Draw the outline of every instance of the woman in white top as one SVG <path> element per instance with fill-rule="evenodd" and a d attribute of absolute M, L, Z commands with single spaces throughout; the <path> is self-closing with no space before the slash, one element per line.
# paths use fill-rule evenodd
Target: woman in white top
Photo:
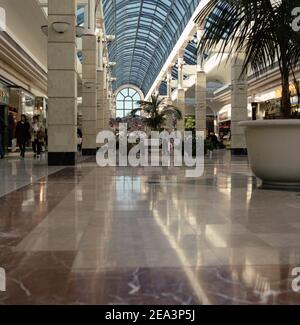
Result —
<path fill-rule="evenodd" d="M 32 133 L 32 146 L 34 154 L 34 158 L 35 157 L 39 158 L 42 150 L 43 134 L 44 136 L 43 128 L 41 124 L 40 125 L 38 116 L 34 116 L 33 118 Z"/>

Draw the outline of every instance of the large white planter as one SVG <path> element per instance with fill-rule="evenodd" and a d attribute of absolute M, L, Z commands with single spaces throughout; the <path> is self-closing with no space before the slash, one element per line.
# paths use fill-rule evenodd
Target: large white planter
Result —
<path fill-rule="evenodd" d="M 262 180 L 264 185 L 280 187 L 284 186 L 293 187 L 300 187 L 300 120 L 259 120 L 255 121 L 250 121 L 240 122 L 239 125 L 245 127 L 246 140 L 250 163 L 252 169 L 255 175 Z"/>

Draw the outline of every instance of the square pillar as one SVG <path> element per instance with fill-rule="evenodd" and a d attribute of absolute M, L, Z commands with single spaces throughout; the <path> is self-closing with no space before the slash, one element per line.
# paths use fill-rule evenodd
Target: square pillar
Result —
<path fill-rule="evenodd" d="M 105 104 L 105 100 L 104 95 L 105 97 L 104 88 L 104 71 L 97 71 L 97 134 L 105 129 L 104 124 L 104 114 Z"/>
<path fill-rule="evenodd" d="M 206 77 L 206 73 L 203 71 L 197 71 L 196 86 L 196 107 L 195 114 L 196 130 L 206 132 L 207 127 L 206 112 L 206 81 L 207 83 Z"/>
<path fill-rule="evenodd" d="M 48 163 L 50 166 L 57 165 L 67 166 L 76 164 L 77 156 L 77 79 L 76 64 L 77 60 L 76 37 L 76 32 L 75 28 L 76 24 L 77 0 L 48 0 L 48 99 Z M 57 33 L 51 25 L 55 22 L 66 22 L 70 24 L 68 30 L 64 33 Z"/>
<path fill-rule="evenodd" d="M 231 151 L 233 155 L 242 155 L 247 153 L 244 129 L 237 124 L 242 121 L 248 120 L 248 90 L 247 77 L 246 73 L 241 74 L 244 60 L 244 53 L 241 52 L 234 55 L 232 59 L 231 76 L 232 82 L 231 89 Z"/>
<path fill-rule="evenodd" d="M 96 145 L 97 123 L 97 42 L 96 35 L 84 35 L 82 45 L 83 43 L 83 64 L 82 71 L 83 77 L 82 116 L 82 130 L 83 136 L 82 153 L 84 156 L 96 154 Z"/>
<path fill-rule="evenodd" d="M 172 72 L 170 68 L 168 69 L 167 78 L 167 99 L 170 100 L 171 100 L 172 93 L 172 89 L 171 85 L 172 81 Z"/>
<path fill-rule="evenodd" d="M 182 114 L 182 120 L 178 121 L 177 124 L 177 130 L 182 132 L 185 131 L 185 90 L 183 89 L 178 89 L 177 92 L 177 108 L 180 109 L 180 110 Z"/>
<path fill-rule="evenodd" d="M 109 124 L 111 116 L 110 107 L 110 99 L 108 93 L 106 97 L 105 112 L 105 118 L 104 125 L 106 130 L 110 130 L 110 126 Z"/>
<path fill-rule="evenodd" d="M 177 130 L 182 132 L 185 131 L 185 91 L 183 87 L 184 77 L 183 71 L 184 61 L 183 56 L 184 58 L 184 50 L 180 50 L 178 53 L 178 80 L 177 99 L 177 109 L 178 107 L 181 111 L 182 115 L 182 120 L 178 121 L 177 124 Z"/>

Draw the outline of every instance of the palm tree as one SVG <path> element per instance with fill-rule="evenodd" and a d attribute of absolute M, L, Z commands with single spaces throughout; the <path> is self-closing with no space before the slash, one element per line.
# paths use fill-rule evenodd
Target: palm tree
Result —
<path fill-rule="evenodd" d="M 166 120 L 167 116 L 173 116 L 177 120 L 182 120 L 182 114 L 180 110 L 172 105 L 168 104 L 166 99 L 158 96 L 152 95 L 150 101 L 138 101 L 137 103 L 140 107 L 135 109 L 130 112 L 133 117 L 138 112 L 142 112 L 142 120 L 145 125 L 154 131 L 159 131 Z"/>
<path fill-rule="evenodd" d="M 292 27 L 294 17 L 292 13 L 295 8 L 299 6 L 299 0 L 211 0 L 203 11 L 196 18 L 196 22 L 199 24 L 207 23 L 203 38 L 199 46 L 200 53 L 206 53 L 215 48 L 217 44 L 221 44 L 219 53 L 222 55 L 228 48 L 231 55 L 233 51 L 246 53 L 243 68 L 243 73 L 250 68 L 258 75 L 264 73 L 266 69 L 274 67 L 278 64 L 280 70 L 282 87 L 281 114 L 283 118 L 289 118 L 291 115 L 291 103 L 289 85 L 289 79 L 292 74 L 295 80 L 295 70 L 300 61 L 300 33 L 296 32 Z"/>

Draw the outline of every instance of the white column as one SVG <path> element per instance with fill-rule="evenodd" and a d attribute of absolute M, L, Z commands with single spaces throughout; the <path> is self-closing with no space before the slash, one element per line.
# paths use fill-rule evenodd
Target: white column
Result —
<path fill-rule="evenodd" d="M 216 115 L 214 115 L 214 132 L 216 135 L 219 134 L 218 120 L 218 116 Z"/>
<path fill-rule="evenodd" d="M 107 68 L 106 71 L 106 81 L 105 86 L 106 84 L 105 97 L 105 102 L 104 121 L 104 125 L 106 130 L 109 130 L 110 128 L 109 122 L 110 122 L 111 115 L 110 111 L 111 107 L 110 97 L 111 99 L 111 88 L 110 77 L 110 73 Z"/>
<path fill-rule="evenodd" d="M 177 122 L 177 130 L 183 132 L 185 129 L 185 91 L 183 87 L 183 71 L 184 61 L 183 56 L 184 52 L 180 51 L 178 55 L 178 80 L 177 99 L 177 106 L 181 111 L 183 120 Z"/>
<path fill-rule="evenodd" d="M 172 89 L 171 85 L 172 79 L 172 67 L 169 67 L 167 71 L 167 100 L 168 104 L 172 105 Z M 166 120 L 166 128 L 170 131 L 174 130 L 173 129 L 173 116 L 168 116 Z"/>
<path fill-rule="evenodd" d="M 115 118 L 116 116 L 116 99 L 114 94 L 113 93 L 111 100 L 111 118 Z"/>
<path fill-rule="evenodd" d="M 111 128 L 110 127 L 109 124 L 111 116 L 112 102 L 112 95 L 111 84 L 109 84 L 108 93 L 107 103 L 106 120 L 107 129 Z"/>
<path fill-rule="evenodd" d="M 101 28 L 100 31 L 98 35 L 98 48 L 97 46 L 98 54 L 98 60 L 97 65 L 99 70 L 103 71 L 104 70 L 103 63 L 103 46 L 104 36 L 103 31 Z"/>
<path fill-rule="evenodd" d="M 207 83 L 207 79 L 206 74 L 204 70 L 202 53 L 198 50 L 197 57 L 197 62 L 196 83 L 195 87 L 196 95 L 195 93 L 196 103 L 195 118 L 196 126 L 196 130 L 206 132 L 207 127 L 206 114 L 206 108 L 207 104 L 206 101 Z M 204 30 L 200 28 L 197 32 L 198 43 L 200 43 L 204 33 Z"/>
<path fill-rule="evenodd" d="M 103 113 L 103 121 L 104 129 L 106 130 L 110 129 L 108 127 L 109 122 L 107 119 L 108 103 L 108 73 L 106 64 L 104 64 L 104 82 L 103 87 L 104 85 L 104 90 Z"/>
<path fill-rule="evenodd" d="M 246 145 L 244 131 L 238 124 L 241 121 L 248 120 L 248 113 L 247 109 L 248 103 L 248 91 L 247 76 L 246 72 L 241 75 L 245 54 L 240 52 L 234 54 L 232 58 L 231 77 L 232 80 L 231 91 L 231 148 L 232 154 L 242 154 L 246 153 Z"/>
<path fill-rule="evenodd" d="M 65 1 L 57 0 L 49 0 L 48 3 L 48 118 L 48 165 L 75 165 L 77 153 L 77 76 L 76 67 L 77 60 L 76 37 L 76 32 L 75 28 L 76 24 L 77 0 L 71 0 Z M 56 32 L 52 27 L 52 22 L 68 22 L 70 25 L 66 32 L 61 34 Z"/>
<path fill-rule="evenodd" d="M 104 71 L 98 70 L 97 73 L 97 133 L 104 130 L 104 116 L 105 100 L 104 95 L 105 97 L 104 88 Z"/>
<path fill-rule="evenodd" d="M 104 130 L 105 129 L 104 124 L 104 114 L 105 102 L 104 83 L 105 81 L 104 76 L 103 55 L 103 33 L 102 29 L 101 29 L 98 36 L 97 43 L 97 49 L 98 53 L 97 60 L 97 133 Z"/>
<path fill-rule="evenodd" d="M 178 89 L 183 89 L 183 69 L 184 63 L 183 54 L 180 53 L 178 57 Z"/>
<path fill-rule="evenodd" d="M 168 68 L 167 75 L 167 97 L 168 101 L 171 101 L 172 89 L 171 85 L 172 79 L 172 68 Z"/>
<path fill-rule="evenodd" d="M 85 6 L 84 17 L 85 34 L 90 35 L 96 34 L 95 33 L 95 24 L 96 20 L 95 13 L 95 0 L 88 0 L 88 4 Z"/>
<path fill-rule="evenodd" d="M 83 65 L 82 69 L 83 73 L 83 87 L 82 118 L 82 131 L 83 135 L 82 154 L 85 155 L 92 155 L 96 154 L 96 146 L 97 124 L 97 42 L 96 35 L 83 35 Z"/>

